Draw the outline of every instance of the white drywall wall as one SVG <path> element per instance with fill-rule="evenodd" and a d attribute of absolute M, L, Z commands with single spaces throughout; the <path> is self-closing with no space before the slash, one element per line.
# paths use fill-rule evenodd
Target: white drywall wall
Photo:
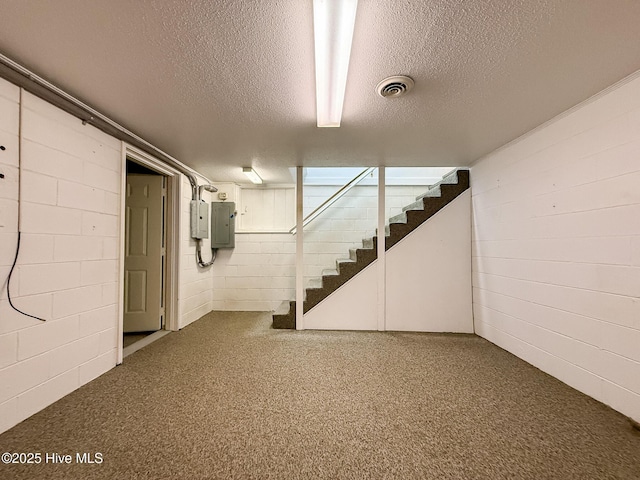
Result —
<path fill-rule="evenodd" d="M 398 243 L 386 252 L 386 330 L 405 331 L 473 333 L 473 321 L 471 303 L 471 253 L 470 192 L 467 190 Z"/>
<path fill-rule="evenodd" d="M 630 79 L 476 163 L 471 170 L 473 221 L 473 275 L 475 324 L 477 333 L 575 388 L 640 421 L 640 187 L 640 77 L 634 79 Z"/>
<path fill-rule="evenodd" d="M 304 329 L 333 330 L 377 330 L 378 326 L 377 313 L 377 260 L 376 260 L 304 315 Z"/>

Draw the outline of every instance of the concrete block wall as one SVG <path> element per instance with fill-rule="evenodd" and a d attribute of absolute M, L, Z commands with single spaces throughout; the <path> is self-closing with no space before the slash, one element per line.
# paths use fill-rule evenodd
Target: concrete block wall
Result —
<path fill-rule="evenodd" d="M 211 268 L 212 277 L 211 290 L 211 309 L 226 311 L 268 311 L 276 309 L 284 300 L 295 297 L 295 236 L 288 233 L 236 233 L 234 249 L 218 249 L 216 262 Z M 218 190 L 227 194 L 227 201 L 236 203 L 239 208 L 241 190 L 238 185 L 231 183 L 214 183 Z M 212 196 L 213 201 L 218 201 L 215 192 Z"/>
<path fill-rule="evenodd" d="M 236 231 L 263 232 L 287 232 L 295 223 L 295 185 L 288 185 L 279 187 L 238 187 L 239 193 L 236 205 L 238 212 L 236 219 Z"/>
<path fill-rule="evenodd" d="M 276 309 L 283 301 L 295 297 L 295 236 L 288 233 L 268 234 L 236 234 L 236 245 L 234 249 L 219 249 L 217 259 L 214 268 L 212 309 L 217 310 L 258 311 L 268 311 Z"/>
<path fill-rule="evenodd" d="M 122 142 L 102 132 L 40 99 L 27 93 L 23 94 L 22 134 L 21 223 L 22 236 L 19 260 L 11 281 L 11 291 L 14 304 L 26 312 L 47 319 L 44 323 L 15 312 L 9 305 L 6 292 L 6 281 L 15 254 L 18 226 L 18 165 L 20 89 L 0 78 L 0 144 L 6 148 L 0 151 L 0 172 L 6 176 L 0 183 L 0 432 L 4 431 L 115 366 L 117 359 L 119 314 L 118 301 L 122 287 L 119 276 L 121 222 Z M 180 268 L 178 275 L 179 326 L 183 327 L 212 310 L 213 269 L 198 269 L 195 260 L 195 243 L 190 239 L 189 218 L 190 184 L 182 177 Z M 205 243 L 203 254 L 208 261 L 210 252 L 209 243 Z"/>
<path fill-rule="evenodd" d="M 473 199 L 473 272 L 475 329 L 477 333 L 575 388 L 640 421 L 640 188 L 640 77 L 636 75 L 476 163 L 471 172 Z"/>
<path fill-rule="evenodd" d="M 362 239 L 374 236 L 377 223 L 377 209 L 378 197 L 377 186 L 356 186 L 338 200 L 305 228 L 304 245 L 305 286 L 309 284 L 310 280 L 321 276 L 324 269 L 336 269 L 335 261 L 339 258 L 349 258 L 349 248 L 362 248 Z M 305 217 L 332 195 L 340 186 L 305 186 L 304 193 L 304 209 Z"/>
<path fill-rule="evenodd" d="M 27 93 L 23 93 L 22 154 L 22 240 L 19 260 L 11 282 L 12 298 L 16 306 L 26 312 L 47 319 L 44 323 L 17 313 L 9 306 L 6 293 L 6 279 L 15 254 L 18 222 L 18 129 L 20 90 L 10 83 L 0 79 L 0 144 L 7 148 L 0 152 L 0 171 L 6 176 L 0 182 L 0 278 L 2 282 L 0 300 L 0 432 L 7 429 L 116 365 L 117 347 L 118 261 L 121 166 L 121 142 L 113 138 Z"/>
<path fill-rule="evenodd" d="M 213 308 L 213 290 L 217 263 L 207 268 L 201 268 L 197 266 L 196 253 L 196 241 L 190 236 L 190 204 L 192 197 L 191 186 L 187 178 L 183 176 L 181 192 L 181 245 L 179 299 L 179 306 L 180 312 L 179 327 L 182 328 L 195 321 L 210 312 Z M 202 239 L 202 253 L 203 261 L 208 262 L 211 258 L 210 239 Z M 214 200 L 214 194 L 203 190 L 202 198 L 209 203 Z M 209 183 L 203 177 L 197 176 L 199 184 Z"/>

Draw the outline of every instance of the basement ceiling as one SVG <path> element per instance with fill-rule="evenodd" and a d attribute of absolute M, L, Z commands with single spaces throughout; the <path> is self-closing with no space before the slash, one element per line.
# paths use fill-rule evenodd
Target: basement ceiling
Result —
<path fill-rule="evenodd" d="M 291 182 L 288 166 L 465 166 L 639 69 L 640 66 L 640 1 L 634 0 L 363 0 L 359 1 L 342 124 L 337 130 L 316 128 L 312 9 L 312 0 L 54 0 L 0 0 L 0 52 L 74 95 L 173 156 L 216 181 L 245 181 L 239 167 L 252 165 L 268 183 Z M 375 87 L 385 76 L 407 74 L 417 82 L 414 89 L 405 97 L 387 100 L 376 95 Z"/>

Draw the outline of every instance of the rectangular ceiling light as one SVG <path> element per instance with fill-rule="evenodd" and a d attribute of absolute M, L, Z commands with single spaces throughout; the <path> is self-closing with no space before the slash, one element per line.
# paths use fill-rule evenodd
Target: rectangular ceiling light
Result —
<path fill-rule="evenodd" d="M 357 0 L 314 0 L 314 27 L 316 82 L 317 112 L 317 127 L 340 127 L 346 86 L 348 68 L 354 29 L 357 6 Z"/>
<path fill-rule="evenodd" d="M 259 175 L 250 167 L 243 167 L 243 172 L 249 179 L 252 183 L 257 184 L 261 184 L 264 182 L 263 181 Z"/>

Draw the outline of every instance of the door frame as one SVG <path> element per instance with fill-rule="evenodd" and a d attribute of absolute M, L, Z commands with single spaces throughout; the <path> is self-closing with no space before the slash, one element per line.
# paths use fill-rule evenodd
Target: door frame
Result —
<path fill-rule="evenodd" d="M 125 223 L 126 163 L 128 159 L 140 164 L 166 177 L 166 208 L 165 235 L 166 239 L 165 252 L 165 283 L 164 287 L 165 309 L 165 315 L 164 330 L 179 331 L 179 286 L 180 230 L 181 216 L 180 201 L 182 193 L 182 174 L 178 171 L 144 152 L 122 141 L 122 164 L 120 210 L 119 257 L 118 338 L 118 347 L 117 364 L 121 364 L 123 360 L 124 299 L 124 285 Z"/>

